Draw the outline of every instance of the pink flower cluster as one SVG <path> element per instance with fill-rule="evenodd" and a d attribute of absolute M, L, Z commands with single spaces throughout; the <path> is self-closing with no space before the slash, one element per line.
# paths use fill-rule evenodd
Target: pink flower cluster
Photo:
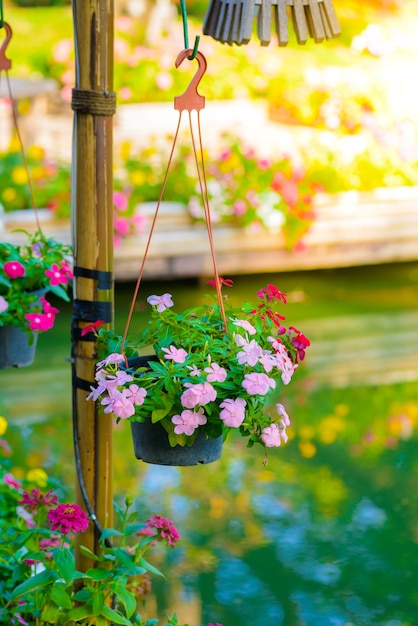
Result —
<path fill-rule="evenodd" d="M 180 540 L 180 535 L 177 529 L 171 520 L 159 515 L 152 515 L 146 522 L 146 527 L 142 529 L 136 534 L 152 537 L 159 541 L 166 541 L 167 545 L 174 547 L 176 543 Z"/>
<path fill-rule="evenodd" d="M 104 361 L 97 363 L 96 375 L 97 387 L 91 387 L 91 392 L 87 398 L 87 400 L 91 399 L 96 400 L 104 394 L 107 394 L 101 400 L 100 404 L 105 407 L 104 413 L 113 413 L 117 418 L 124 419 L 131 417 L 135 414 L 135 406 L 141 406 L 148 392 L 134 383 L 125 388 L 124 385 L 133 381 L 133 376 L 122 370 L 118 370 L 117 365 L 124 360 L 123 355 L 116 353 L 111 353 Z M 117 367 L 113 372 L 109 372 L 106 368 L 113 363 Z M 122 392 L 117 388 L 122 386 Z"/>
<path fill-rule="evenodd" d="M 285 429 L 290 425 L 290 420 L 282 404 L 278 403 L 276 406 L 277 413 L 281 418 L 279 424 L 273 423 L 269 426 L 264 428 L 261 435 L 261 439 L 266 447 L 277 447 L 281 445 L 282 440 L 285 444 L 288 440 L 288 436 Z"/>
<path fill-rule="evenodd" d="M 55 509 L 51 509 L 47 514 L 48 524 L 53 531 L 58 531 L 64 534 L 84 532 L 88 528 L 89 520 L 87 513 L 76 504 L 67 504 L 63 503 L 58 505 Z"/>

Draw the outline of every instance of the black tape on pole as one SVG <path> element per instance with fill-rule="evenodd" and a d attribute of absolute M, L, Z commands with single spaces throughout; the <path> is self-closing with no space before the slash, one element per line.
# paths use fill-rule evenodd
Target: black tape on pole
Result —
<path fill-rule="evenodd" d="M 113 321 L 113 308 L 111 302 L 89 301 L 86 300 L 74 299 L 74 316 L 77 320 L 82 321 L 93 322 L 100 320 L 109 323 Z"/>
<path fill-rule="evenodd" d="M 79 277 L 87 278 L 98 281 L 97 288 L 100 290 L 107 290 L 112 289 L 113 285 L 113 276 L 112 272 L 91 269 L 78 266 L 75 266 L 73 269 L 74 276 Z"/>

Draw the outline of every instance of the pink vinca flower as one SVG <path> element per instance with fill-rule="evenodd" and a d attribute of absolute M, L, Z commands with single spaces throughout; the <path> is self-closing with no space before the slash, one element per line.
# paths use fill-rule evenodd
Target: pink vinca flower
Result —
<path fill-rule="evenodd" d="M 0 313 L 2 313 L 8 309 L 9 304 L 6 299 L 2 296 L 0 296 Z"/>
<path fill-rule="evenodd" d="M 101 361 L 96 364 L 96 369 L 99 370 L 104 367 L 106 367 L 110 364 L 120 363 L 124 360 L 124 356 L 122 354 L 116 353 L 112 353 L 106 357 L 107 358 Z"/>
<path fill-rule="evenodd" d="M 244 399 L 238 398 L 234 400 L 232 399 L 227 399 L 223 401 L 220 405 L 222 409 L 219 416 L 226 426 L 237 428 L 241 425 L 244 420 L 245 416 L 245 407 L 247 403 Z"/>
<path fill-rule="evenodd" d="M 130 397 L 126 396 L 126 389 L 124 392 L 119 394 L 116 400 L 113 404 L 113 412 L 115 416 L 121 419 L 127 419 L 135 414 L 135 407 L 133 402 Z"/>
<path fill-rule="evenodd" d="M 9 261 L 4 264 L 3 268 L 5 273 L 8 278 L 14 279 L 22 277 L 25 275 L 25 268 L 20 262 L 16 261 Z"/>
<path fill-rule="evenodd" d="M 248 343 L 246 342 L 242 344 L 242 351 L 237 352 L 237 356 L 239 364 L 247 364 L 251 366 L 255 366 L 263 353 L 261 348 L 258 343 L 254 339 Z"/>
<path fill-rule="evenodd" d="M 128 390 L 125 390 L 125 394 L 134 404 L 138 406 L 142 405 L 147 394 L 146 389 L 142 388 L 135 384 L 129 386 Z"/>
<path fill-rule="evenodd" d="M 245 330 L 251 335 L 252 335 L 256 334 L 256 330 L 254 326 L 249 322 L 247 320 L 231 319 L 232 323 L 237 326 L 241 327 Z"/>
<path fill-rule="evenodd" d="M 197 412 L 187 409 L 183 411 L 180 415 L 176 415 L 172 417 L 172 422 L 175 426 L 174 430 L 175 434 L 185 434 L 189 436 L 192 435 L 198 426 L 206 423 L 207 419 L 204 413 L 203 408 L 199 408 Z"/>
<path fill-rule="evenodd" d="M 281 442 L 281 435 L 277 424 L 273 424 L 263 429 L 261 436 L 262 441 L 266 447 L 276 447 L 280 446 Z"/>
<path fill-rule="evenodd" d="M 275 381 L 263 373 L 257 373 L 253 372 L 253 373 L 245 375 L 242 385 L 246 390 L 249 395 L 263 395 L 267 394 L 271 387 L 273 390 L 275 387 Z"/>
<path fill-rule="evenodd" d="M 29 327 L 30 330 L 44 332 L 52 328 L 54 324 L 55 320 L 55 316 L 50 313 L 43 314 L 39 313 L 32 313 L 28 314 L 25 314 L 25 318 L 30 322 Z"/>
<path fill-rule="evenodd" d="M 276 405 L 276 410 L 278 414 L 278 415 L 282 417 L 281 424 L 284 428 L 284 426 L 289 426 L 290 424 L 290 420 L 285 408 L 282 404 L 278 403 Z"/>
<path fill-rule="evenodd" d="M 60 504 L 54 509 L 50 510 L 47 514 L 48 521 L 47 522 L 50 528 L 54 531 L 58 531 L 64 534 L 83 532 L 87 529 L 89 521 L 87 513 L 76 504 Z"/>
<path fill-rule="evenodd" d="M 194 366 L 187 366 L 187 370 L 188 368 L 190 370 L 189 375 L 192 377 L 201 375 L 201 371 L 198 369 L 196 365 L 192 365 Z"/>
<path fill-rule="evenodd" d="M 69 278 L 66 267 L 64 268 L 55 263 L 51 265 L 51 269 L 45 270 L 45 274 L 50 280 L 50 286 L 56 286 L 62 284 L 68 284 Z"/>
<path fill-rule="evenodd" d="M 188 389 L 181 395 L 181 403 L 184 408 L 193 408 L 198 405 L 205 405 L 215 400 L 217 395 L 216 391 L 210 383 L 205 382 L 203 383 L 199 383 L 194 385 L 190 383 L 186 383 L 185 385 Z"/>
<path fill-rule="evenodd" d="M 41 297 L 40 300 L 41 303 L 43 308 L 43 312 L 46 314 L 56 315 L 60 312 L 58 308 L 53 307 L 44 297 Z"/>
<path fill-rule="evenodd" d="M 170 345 L 169 348 L 162 348 L 162 351 L 166 353 L 164 358 L 172 360 L 177 363 L 183 363 L 186 359 L 188 355 L 186 351 L 182 348 L 178 349 L 173 345 Z"/>
<path fill-rule="evenodd" d="M 216 363 L 212 363 L 211 366 L 207 367 L 204 371 L 208 373 L 207 380 L 209 382 L 220 382 L 220 383 L 224 382 L 227 376 L 227 373 L 225 369 L 221 367 Z"/>
<path fill-rule="evenodd" d="M 173 306 L 172 296 L 168 292 L 160 296 L 152 295 L 147 298 L 147 302 L 153 306 L 156 306 L 158 312 L 163 312 L 167 308 L 169 308 Z"/>

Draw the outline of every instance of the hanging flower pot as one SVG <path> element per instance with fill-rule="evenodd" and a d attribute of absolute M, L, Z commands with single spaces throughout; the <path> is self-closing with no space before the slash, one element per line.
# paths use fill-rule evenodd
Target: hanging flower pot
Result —
<path fill-rule="evenodd" d="M 0 369 L 6 369 L 14 367 L 25 367 L 33 364 L 38 337 L 37 333 L 31 333 L 23 332 L 20 327 L 10 326 L 0 327 Z"/>
<path fill-rule="evenodd" d="M 289 419 L 277 396 L 280 384 L 288 385 L 294 372 L 304 358 L 309 341 L 295 326 L 284 326 L 285 317 L 275 310 L 275 304 L 284 305 L 287 297 L 272 284 L 258 292 L 259 303 L 233 308 L 226 299 L 224 315 L 218 302 L 211 299 L 182 313 L 172 311 L 174 305 L 170 294 L 147 297 L 152 310 L 148 325 L 139 337 L 127 342 L 125 355 L 121 353 L 124 340 L 112 331 L 99 330 L 99 343 L 105 350 L 105 358 L 97 364 L 97 386 L 87 398 L 99 401 L 101 410 L 107 414 L 113 413 L 117 421 L 126 420 L 131 422 L 136 457 L 146 462 L 171 465 L 188 465 L 211 462 L 220 457 L 222 443 L 232 431 L 238 432 L 247 439 L 248 449 L 258 442 L 264 447 L 276 447 L 286 442 Z M 153 345 L 154 357 L 133 357 L 141 349 Z M 231 286 L 231 281 L 220 279 L 224 285 Z"/>
<path fill-rule="evenodd" d="M 20 245 L 8 243 L 0 243 L 0 328 L 4 346 L 1 350 L 0 361 L 2 368 L 9 367 L 30 365 L 33 360 L 18 355 L 25 345 L 34 354 L 38 333 L 47 331 L 53 327 L 58 310 L 47 301 L 45 296 L 49 292 L 69 302 L 67 291 L 72 274 L 68 261 L 71 248 L 51 238 L 46 238 L 40 230 L 33 235 L 27 234 L 28 239 L 27 243 Z"/>

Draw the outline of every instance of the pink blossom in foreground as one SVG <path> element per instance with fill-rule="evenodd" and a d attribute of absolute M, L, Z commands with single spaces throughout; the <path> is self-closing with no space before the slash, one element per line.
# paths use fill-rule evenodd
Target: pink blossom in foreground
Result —
<path fill-rule="evenodd" d="M 50 286 L 56 286 L 62 284 L 68 284 L 69 278 L 66 265 L 64 268 L 55 263 L 56 264 L 52 264 L 51 269 L 45 270 L 45 274 L 50 280 Z"/>
<path fill-rule="evenodd" d="M 115 389 L 108 390 L 109 395 L 102 399 L 100 405 L 105 406 L 104 413 L 109 413 L 113 412 L 117 402 L 121 399 L 122 394 Z"/>
<path fill-rule="evenodd" d="M 125 395 L 129 398 L 131 402 L 138 406 L 142 405 L 147 394 L 146 389 L 142 388 L 135 384 L 131 384 L 127 390 L 125 390 Z"/>
<path fill-rule="evenodd" d="M 270 388 L 275 389 L 275 381 L 271 378 L 269 378 L 266 374 L 262 373 L 261 374 L 253 372 L 253 373 L 245 375 L 242 385 L 246 390 L 249 395 L 263 395 L 267 394 Z"/>
<path fill-rule="evenodd" d="M 25 275 L 25 268 L 20 262 L 16 261 L 8 261 L 3 265 L 4 272 L 8 278 L 14 279 L 22 277 Z"/>
<path fill-rule="evenodd" d="M 256 330 L 254 326 L 249 322 L 247 320 L 231 319 L 232 323 L 237 326 L 244 328 L 250 335 L 252 335 L 256 334 Z"/>
<path fill-rule="evenodd" d="M 234 400 L 232 399 L 227 399 L 223 401 L 220 405 L 221 410 L 219 416 L 226 426 L 237 428 L 241 425 L 244 420 L 245 416 L 245 407 L 247 403 L 244 399 L 238 398 Z"/>
<path fill-rule="evenodd" d="M 180 535 L 177 529 L 171 520 L 159 515 L 152 515 L 146 522 L 146 527 L 138 532 L 137 534 L 148 536 L 155 536 L 155 540 L 161 541 L 165 540 L 169 546 L 174 547 L 176 543 L 180 540 Z"/>
<path fill-rule="evenodd" d="M 164 358 L 172 360 L 177 363 L 183 363 L 186 359 L 188 355 L 186 351 L 182 348 L 177 349 L 174 345 L 170 345 L 169 348 L 162 348 L 162 350 L 165 354 Z"/>
<path fill-rule="evenodd" d="M 11 473 L 6 473 L 3 478 L 4 483 L 10 487 L 17 490 L 21 489 L 22 485 L 21 484 Z"/>
<path fill-rule="evenodd" d="M 64 534 L 83 532 L 87 529 L 89 522 L 87 514 L 84 510 L 80 508 L 77 504 L 73 503 L 74 504 L 59 504 L 55 509 L 51 509 L 47 514 L 47 525 L 54 531 L 58 531 Z"/>
<path fill-rule="evenodd" d="M 281 435 L 277 424 L 273 424 L 263 429 L 261 436 L 262 441 L 266 447 L 276 447 L 280 446 L 281 442 Z"/>
<path fill-rule="evenodd" d="M 190 383 L 186 383 L 187 390 L 182 395 L 180 400 L 183 407 L 188 408 L 193 408 L 198 405 L 205 405 L 216 399 L 217 393 L 211 384 L 207 382 L 203 383 L 199 383 L 194 385 Z"/>
<path fill-rule="evenodd" d="M 6 299 L 2 296 L 0 296 L 0 313 L 4 312 L 8 308 L 9 304 Z"/>
<path fill-rule="evenodd" d="M 147 298 L 147 302 L 153 306 L 156 306 L 158 312 L 163 312 L 167 308 L 169 308 L 173 306 L 172 296 L 168 292 L 160 296 L 156 295 L 152 295 Z"/>
<path fill-rule="evenodd" d="M 210 366 L 204 369 L 205 372 L 208 373 L 207 380 L 209 382 L 224 382 L 227 376 L 227 373 L 225 369 L 221 367 L 216 363 L 212 363 Z"/>
<path fill-rule="evenodd" d="M 176 415 L 172 417 L 172 422 L 175 426 L 174 430 L 175 434 L 185 434 L 191 436 L 198 426 L 205 424 L 207 422 L 207 418 L 204 414 L 203 408 L 199 408 L 197 412 L 187 409 L 183 411 L 180 415 Z"/>
<path fill-rule="evenodd" d="M 115 403 L 113 403 L 113 412 L 115 416 L 121 419 L 126 419 L 133 416 L 135 413 L 135 407 L 133 402 L 126 394 L 126 389 L 121 393 L 119 394 Z"/>

